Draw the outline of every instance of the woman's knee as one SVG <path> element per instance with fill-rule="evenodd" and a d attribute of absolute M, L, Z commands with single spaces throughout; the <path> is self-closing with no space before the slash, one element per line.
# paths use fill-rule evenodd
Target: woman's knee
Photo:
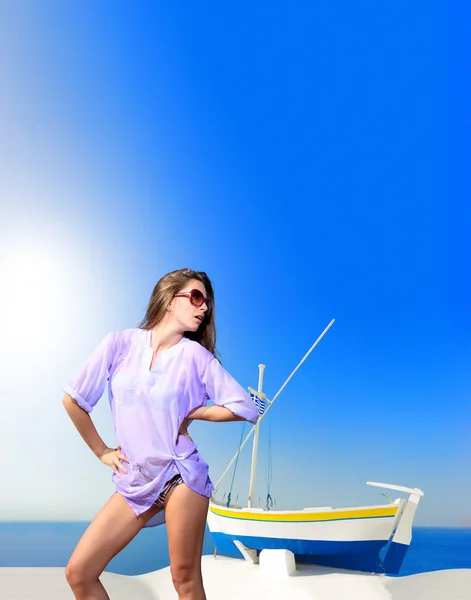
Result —
<path fill-rule="evenodd" d="M 200 587 L 202 584 L 201 569 L 192 565 L 179 564 L 179 565 L 170 567 L 172 579 L 175 589 L 179 595 L 183 595 L 187 594 L 194 589 Z"/>
<path fill-rule="evenodd" d="M 71 588 L 80 588 L 87 585 L 89 583 L 98 578 L 95 574 L 88 573 L 86 568 L 84 564 L 78 561 L 71 559 L 67 565 L 65 571 L 65 577 Z"/>

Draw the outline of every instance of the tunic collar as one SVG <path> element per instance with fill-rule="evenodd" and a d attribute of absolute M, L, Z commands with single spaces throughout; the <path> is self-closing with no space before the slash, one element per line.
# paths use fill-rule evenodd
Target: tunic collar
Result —
<path fill-rule="evenodd" d="M 141 345 L 146 347 L 152 351 L 151 342 L 151 330 L 140 329 L 141 335 Z M 168 348 L 160 350 L 159 354 L 168 352 L 187 342 L 191 341 L 183 335 L 180 341 L 173 345 Z"/>

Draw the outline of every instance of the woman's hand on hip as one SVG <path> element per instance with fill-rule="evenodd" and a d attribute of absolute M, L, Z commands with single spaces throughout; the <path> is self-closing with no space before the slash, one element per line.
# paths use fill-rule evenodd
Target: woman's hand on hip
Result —
<path fill-rule="evenodd" d="M 125 474 L 127 471 L 120 461 L 121 460 L 129 463 L 129 459 L 121 452 L 121 445 L 116 448 L 107 448 L 99 457 L 100 461 L 106 465 L 111 467 L 115 474 L 121 477 L 119 470 L 120 468 Z"/>

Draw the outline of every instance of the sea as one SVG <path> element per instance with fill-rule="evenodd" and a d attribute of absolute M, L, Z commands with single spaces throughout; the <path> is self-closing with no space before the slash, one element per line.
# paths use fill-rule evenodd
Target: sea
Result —
<path fill-rule="evenodd" d="M 77 543 L 90 522 L 0 522 L 0 567 L 65 567 Z M 471 528 L 446 528 L 414 527 L 412 542 L 398 576 L 403 576 L 438 570 L 451 569 L 471 568 Z M 166 530 L 165 526 L 145 528 L 108 564 L 106 571 L 125 575 L 136 575 L 150 572 L 169 566 L 169 560 Z M 203 545 L 203 554 L 213 554 L 215 547 L 207 527 Z"/>

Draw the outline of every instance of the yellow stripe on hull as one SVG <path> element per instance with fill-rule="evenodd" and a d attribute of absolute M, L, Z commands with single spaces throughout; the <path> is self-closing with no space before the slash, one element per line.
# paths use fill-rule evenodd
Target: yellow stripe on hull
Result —
<path fill-rule="evenodd" d="M 336 510 L 321 512 L 307 512 L 303 511 L 295 512 L 282 512 L 284 513 L 270 511 L 261 513 L 244 510 L 235 510 L 218 508 L 210 504 L 210 511 L 216 515 L 234 519 L 258 521 L 310 522 L 315 521 L 324 521 L 386 517 L 394 517 L 398 511 L 398 506 L 372 508 L 363 508 L 347 510 Z"/>

